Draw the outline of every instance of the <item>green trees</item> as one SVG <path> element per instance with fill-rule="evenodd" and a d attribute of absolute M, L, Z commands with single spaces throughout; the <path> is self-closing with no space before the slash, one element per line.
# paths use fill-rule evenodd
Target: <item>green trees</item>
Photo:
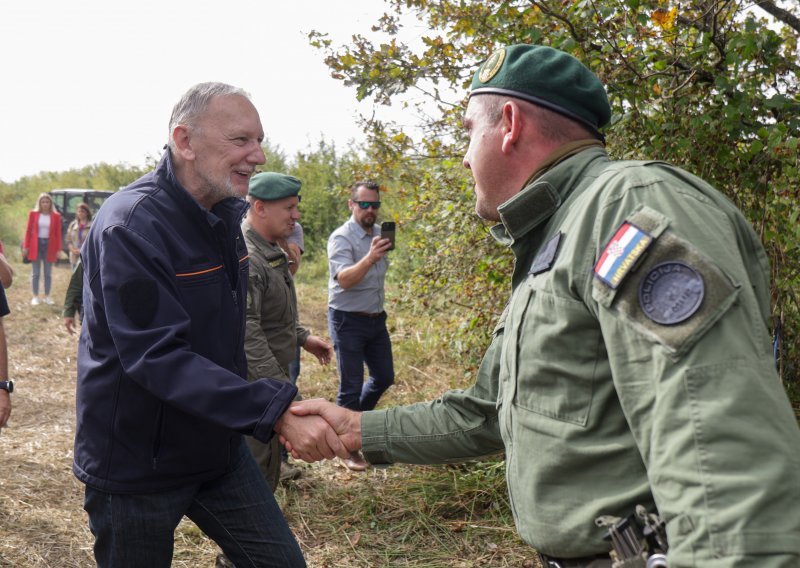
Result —
<path fill-rule="evenodd" d="M 86 166 L 82 168 L 58 172 L 45 171 L 34 175 L 23 177 L 12 183 L 0 182 L 0 239 L 7 245 L 16 245 L 21 241 L 27 219 L 27 212 L 33 207 L 39 193 L 58 188 L 76 188 L 116 190 L 132 182 L 151 169 L 155 164 L 154 158 L 151 164 L 141 167 L 102 163 Z M 16 246 L 8 246 L 9 251 L 15 250 Z"/>
<path fill-rule="evenodd" d="M 324 34 L 311 33 L 311 42 L 325 51 L 332 74 L 355 88 L 357 98 L 416 107 L 426 118 L 420 126 L 421 134 L 373 119 L 365 124 L 371 143 L 371 157 L 382 164 L 408 195 L 409 216 L 419 232 L 414 251 L 436 258 L 417 269 L 416 286 L 449 290 L 448 296 L 468 305 L 479 320 L 498 314 L 508 272 L 508 258 L 487 241 L 484 229 L 469 216 L 472 198 L 468 176 L 458 168 L 463 146 L 459 124 L 471 71 L 498 45 L 513 43 L 542 43 L 570 52 L 592 68 L 606 84 L 615 113 L 607 133 L 609 153 L 616 158 L 657 158 L 675 163 L 713 183 L 742 209 L 761 236 L 772 260 L 774 315 L 783 328 L 780 365 L 782 376 L 795 378 L 800 372 L 800 299 L 800 229 L 797 210 L 800 127 L 800 90 L 798 86 L 798 17 L 777 2 L 765 1 L 754 4 L 740 0 L 691 0 L 680 4 L 666 0 L 456 0 L 388 0 L 388 11 L 373 29 L 373 37 L 357 35 L 349 46 L 334 47 Z M 430 30 L 410 44 L 399 40 L 413 16 Z M 486 293 L 487 283 L 499 293 Z"/>
<path fill-rule="evenodd" d="M 324 253 L 328 235 L 349 215 L 345 204 L 348 196 L 346 189 L 354 179 L 371 176 L 377 174 L 366 167 L 354 149 L 339 153 L 333 144 L 323 139 L 310 151 L 297 153 L 294 157 L 288 158 L 279 146 L 268 140 L 262 145 L 267 161 L 259 167 L 259 171 L 277 171 L 293 175 L 303 180 L 302 197 L 302 224 L 305 231 L 307 253 L 310 258 Z M 127 185 L 155 167 L 159 158 L 154 158 L 143 167 L 102 163 L 60 172 L 45 171 L 35 175 L 24 177 L 12 183 L 0 182 L 0 239 L 9 244 L 17 244 L 23 233 L 28 211 L 32 208 L 39 193 L 58 188 L 118 189 Z"/>

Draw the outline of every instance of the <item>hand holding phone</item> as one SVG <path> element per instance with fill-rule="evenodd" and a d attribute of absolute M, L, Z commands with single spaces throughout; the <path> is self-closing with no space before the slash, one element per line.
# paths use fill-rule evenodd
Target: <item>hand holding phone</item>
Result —
<path fill-rule="evenodd" d="M 395 250 L 395 222 L 386 221 L 381 223 L 381 238 L 386 238 L 390 240 L 391 244 L 387 250 Z"/>

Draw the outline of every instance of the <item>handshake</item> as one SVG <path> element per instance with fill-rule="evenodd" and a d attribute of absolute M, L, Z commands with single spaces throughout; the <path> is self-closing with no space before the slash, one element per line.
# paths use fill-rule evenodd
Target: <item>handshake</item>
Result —
<path fill-rule="evenodd" d="M 282 443 L 295 459 L 311 462 L 338 457 L 346 459 L 361 448 L 361 413 L 344 408 L 322 399 L 311 399 L 293 403 L 276 423 L 274 429 Z"/>

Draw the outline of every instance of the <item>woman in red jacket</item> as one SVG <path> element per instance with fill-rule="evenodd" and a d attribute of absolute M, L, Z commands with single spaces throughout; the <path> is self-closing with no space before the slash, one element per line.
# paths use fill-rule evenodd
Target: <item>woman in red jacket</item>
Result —
<path fill-rule="evenodd" d="M 39 295 L 39 278 L 44 266 L 44 302 L 51 305 L 55 302 L 50 298 L 52 264 L 56 262 L 58 253 L 62 247 L 62 238 L 61 215 L 54 209 L 52 200 L 49 194 L 45 192 L 40 194 L 33 210 L 29 212 L 28 221 L 22 246 L 23 254 L 32 262 L 32 274 L 31 278 L 33 297 L 31 301 L 31 305 L 38 305 L 42 301 Z"/>

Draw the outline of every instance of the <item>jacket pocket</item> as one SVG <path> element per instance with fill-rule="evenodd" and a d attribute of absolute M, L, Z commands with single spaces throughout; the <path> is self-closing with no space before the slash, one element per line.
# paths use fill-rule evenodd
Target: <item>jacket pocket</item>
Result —
<path fill-rule="evenodd" d="M 200 287 L 215 283 L 219 281 L 223 275 L 224 269 L 222 265 L 191 269 L 177 273 L 176 277 L 179 284 L 182 289 L 189 288 Z"/>
<path fill-rule="evenodd" d="M 505 335 L 516 343 L 511 351 L 510 371 L 516 378 L 514 401 L 515 407 L 557 420 L 583 426 L 587 423 L 593 397 L 595 375 L 602 343 L 598 323 L 582 302 L 529 286 L 520 302 L 515 302 L 510 318 L 515 332 L 510 337 L 508 328 Z"/>

